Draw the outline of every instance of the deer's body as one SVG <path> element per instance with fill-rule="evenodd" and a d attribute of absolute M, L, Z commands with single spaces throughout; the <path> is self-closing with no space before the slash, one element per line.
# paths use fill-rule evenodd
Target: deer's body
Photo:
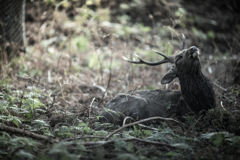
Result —
<path fill-rule="evenodd" d="M 174 113 L 179 114 L 183 114 L 187 112 L 185 107 L 181 108 L 182 105 L 183 107 L 185 102 L 184 102 L 182 97 L 181 91 L 161 90 L 138 90 L 133 93 L 125 93 L 119 94 L 112 99 L 112 100 L 107 103 L 106 108 L 110 110 L 107 110 L 103 111 L 100 115 L 100 120 L 103 124 L 103 122 L 107 122 L 116 124 L 120 124 L 125 117 L 131 117 L 135 120 L 139 120 L 151 117 L 158 117 L 156 116 L 164 117 L 168 117 L 172 114 Z"/>
<path fill-rule="evenodd" d="M 107 103 L 106 108 L 100 115 L 100 122 L 108 122 L 117 124 L 121 124 L 122 120 L 126 117 L 130 117 L 135 120 L 139 120 L 151 117 L 159 116 L 162 117 L 168 117 L 174 114 L 182 116 L 189 112 L 196 113 L 202 110 L 207 110 L 216 107 L 215 96 L 213 88 L 208 78 L 204 76 L 201 70 L 201 64 L 199 58 L 199 50 L 195 47 L 191 47 L 188 49 L 182 50 L 177 54 L 173 56 L 169 57 L 157 52 L 158 54 L 163 55 L 165 59 L 154 63 L 145 61 L 138 57 L 140 61 L 131 61 L 126 59 L 128 62 L 140 64 L 157 65 L 168 62 L 174 63 L 172 67 L 165 75 L 162 79 L 161 83 L 165 84 L 169 83 L 178 76 L 181 88 L 181 91 L 159 90 L 150 90 L 136 91 L 132 93 L 126 94 L 119 94 L 109 102 Z"/>

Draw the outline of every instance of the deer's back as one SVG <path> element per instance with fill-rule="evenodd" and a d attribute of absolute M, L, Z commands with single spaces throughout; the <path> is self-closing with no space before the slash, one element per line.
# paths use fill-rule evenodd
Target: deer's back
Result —
<path fill-rule="evenodd" d="M 135 120 L 139 120 L 151 117 L 159 116 L 163 117 L 167 117 L 174 113 L 179 114 L 183 114 L 187 111 L 183 111 L 185 104 L 181 97 L 182 97 L 181 91 L 165 90 L 139 90 L 132 93 L 121 93 L 116 96 L 110 101 L 107 104 L 104 111 L 100 115 L 99 122 L 106 122 L 118 124 L 121 124 L 124 118 L 128 116 L 133 118 Z"/>

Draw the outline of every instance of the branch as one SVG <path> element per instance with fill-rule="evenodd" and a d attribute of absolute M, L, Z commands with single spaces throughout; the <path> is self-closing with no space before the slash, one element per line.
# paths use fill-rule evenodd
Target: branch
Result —
<path fill-rule="evenodd" d="M 97 136 L 85 136 L 83 137 L 76 137 L 74 138 L 64 139 L 61 141 L 70 141 L 82 139 L 90 138 L 94 139 L 93 138 L 105 139 L 105 137 Z"/>
<path fill-rule="evenodd" d="M 107 140 L 115 134 L 120 131 L 128 127 L 141 123 L 153 120 L 157 120 L 158 119 L 166 121 L 172 121 L 178 124 L 182 129 L 184 132 L 184 130 L 181 124 L 177 121 L 171 118 L 156 117 L 153 117 L 149 118 L 138 121 L 125 125 L 119 128 L 110 134 L 104 139 Z"/>
<path fill-rule="evenodd" d="M 146 140 L 138 138 L 122 138 L 117 140 L 128 141 L 137 141 L 150 144 L 157 145 L 165 146 L 173 148 L 177 148 L 177 147 L 164 143 L 153 141 Z M 91 147 L 88 147 L 88 149 L 90 148 L 97 147 L 105 145 L 112 143 L 114 143 L 115 140 L 110 140 L 106 141 L 98 141 L 82 142 L 78 142 L 73 144 L 82 145 L 89 146 L 89 144 Z M 95 145 L 96 146 L 92 146 L 91 145 Z"/>
<path fill-rule="evenodd" d="M 42 140 L 47 141 L 52 143 L 52 139 L 49 137 L 48 137 L 41 135 L 28 131 L 21 129 L 20 129 L 13 127 L 2 125 L 0 125 L 0 131 L 4 131 L 14 133 L 23 135 L 29 137 Z"/>

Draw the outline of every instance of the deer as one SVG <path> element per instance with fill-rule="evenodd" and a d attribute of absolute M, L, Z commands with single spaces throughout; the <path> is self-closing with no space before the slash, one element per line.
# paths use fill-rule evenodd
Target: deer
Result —
<path fill-rule="evenodd" d="M 131 93 L 121 93 L 117 95 L 107 103 L 104 110 L 100 113 L 99 118 L 99 122 L 104 123 L 121 124 L 125 117 L 130 117 L 135 121 L 157 116 L 161 117 L 166 118 L 170 117 L 174 115 L 180 118 L 186 114 L 191 113 L 196 115 L 202 111 L 206 111 L 216 107 L 216 103 L 214 90 L 212 84 L 208 78 L 202 73 L 201 66 L 200 57 L 200 52 L 198 48 L 193 46 L 185 50 L 185 38 L 183 34 L 183 40 L 182 49 L 172 56 L 168 56 L 157 51 L 154 51 L 165 59 L 155 62 L 151 62 L 144 60 L 137 55 L 135 55 L 138 59 L 138 61 L 134 60 L 130 60 L 124 57 L 122 58 L 130 63 L 137 64 L 145 64 L 150 66 L 154 66 L 159 65 L 166 63 L 171 63 L 172 65 L 170 69 L 163 77 L 161 81 L 162 85 L 171 83 L 177 77 L 179 80 L 181 90 L 163 90 L 159 89 L 153 90 L 137 90 Z"/>

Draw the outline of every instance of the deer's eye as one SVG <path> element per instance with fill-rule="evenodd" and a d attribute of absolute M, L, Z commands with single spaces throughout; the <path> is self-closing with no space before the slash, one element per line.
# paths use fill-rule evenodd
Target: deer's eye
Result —
<path fill-rule="evenodd" d="M 180 56 L 176 58 L 176 63 L 179 63 L 181 61 L 182 57 L 183 56 Z"/>

